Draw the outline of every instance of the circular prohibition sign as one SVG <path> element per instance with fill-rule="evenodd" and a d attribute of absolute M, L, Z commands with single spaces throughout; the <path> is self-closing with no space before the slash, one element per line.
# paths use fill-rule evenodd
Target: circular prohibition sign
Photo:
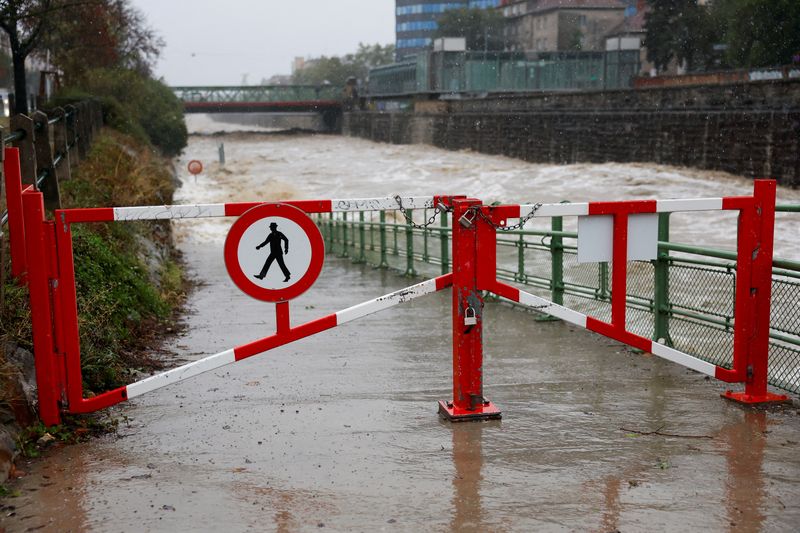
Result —
<path fill-rule="evenodd" d="M 305 212 L 291 205 L 277 203 L 258 205 L 245 212 L 233 224 L 226 238 L 224 249 L 225 265 L 232 280 L 244 293 L 256 299 L 269 302 L 281 302 L 290 300 L 302 294 L 312 286 L 322 270 L 325 252 L 323 239 L 317 226 Z"/>

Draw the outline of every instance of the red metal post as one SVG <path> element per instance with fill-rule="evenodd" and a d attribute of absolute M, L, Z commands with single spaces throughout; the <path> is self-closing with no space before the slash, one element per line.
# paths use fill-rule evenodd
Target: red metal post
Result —
<path fill-rule="evenodd" d="M 483 299 L 478 288 L 478 226 L 487 223 L 469 209 L 474 206 L 479 206 L 481 202 L 475 199 L 454 199 L 452 203 L 453 209 L 453 233 L 452 242 L 453 274 L 452 296 L 453 366 L 453 401 L 439 401 L 439 413 L 451 421 L 475 420 L 500 418 L 501 413 L 494 405 L 483 397 L 482 380 L 482 341 Z"/>
<path fill-rule="evenodd" d="M 5 180 L 9 230 L 9 243 L 11 259 L 11 275 L 21 282 L 25 283 L 25 274 L 27 270 L 25 246 L 25 238 L 23 216 L 21 172 L 18 148 L 5 148 L 4 159 L 3 163 Z"/>
<path fill-rule="evenodd" d="M 50 292 L 50 282 L 48 271 L 51 263 L 48 254 L 46 230 L 53 227 L 45 221 L 43 197 L 41 193 L 29 190 L 22 196 L 23 204 L 28 272 L 28 281 L 33 332 L 34 353 L 39 405 L 39 417 L 46 426 L 60 424 L 60 417 L 58 401 L 61 395 L 58 389 L 58 380 L 53 342 L 53 325 Z"/>
<path fill-rule="evenodd" d="M 755 180 L 754 205 L 749 209 L 743 209 L 739 219 L 739 242 L 737 262 L 737 302 L 735 320 L 734 371 L 744 376 L 745 392 L 726 391 L 722 397 L 742 403 L 750 404 L 788 401 L 788 396 L 767 392 L 770 318 L 776 189 L 775 180 Z"/>

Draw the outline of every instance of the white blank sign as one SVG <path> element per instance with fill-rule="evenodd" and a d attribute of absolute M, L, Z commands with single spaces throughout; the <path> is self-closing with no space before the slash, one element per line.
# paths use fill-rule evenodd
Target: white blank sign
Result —
<path fill-rule="evenodd" d="M 612 261 L 613 253 L 613 215 L 578 216 L 578 263 L 605 262 Z M 628 227 L 627 260 L 652 260 L 657 258 L 658 234 L 658 214 L 633 214 L 628 216 Z"/>

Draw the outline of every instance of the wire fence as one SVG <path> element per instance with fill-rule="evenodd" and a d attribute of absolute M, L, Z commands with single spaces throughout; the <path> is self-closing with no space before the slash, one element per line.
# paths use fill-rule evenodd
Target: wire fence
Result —
<path fill-rule="evenodd" d="M 713 364 L 732 368 L 735 294 L 737 269 L 735 252 L 668 242 L 669 214 L 661 214 L 659 222 L 659 247 L 656 261 L 631 261 L 628 268 L 627 329 L 642 336 L 654 339 Z M 498 278 L 538 295 L 602 320 L 610 321 L 612 263 L 577 263 L 577 232 L 564 232 L 561 217 L 553 217 L 550 230 L 521 230 L 505 232 L 497 237 Z M 417 228 L 393 211 L 323 214 L 316 219 L 325 240 L 327 252 L 382 268 L 392 268 L 407 276 L 444 274 L 451 270 L 450 243 L 452 230 L 446 213 L 442 213 L 439 225 Z M 769 362 L 769 384 L 796 394 L 800 391 L 800 262 L 775 258 L 773 272 Z M 430 210 L 406 211 L 411 220 L 419 223 L 429 220 Z M 777 211 L 798 212 L 800 206 L 779 206 Z"/>

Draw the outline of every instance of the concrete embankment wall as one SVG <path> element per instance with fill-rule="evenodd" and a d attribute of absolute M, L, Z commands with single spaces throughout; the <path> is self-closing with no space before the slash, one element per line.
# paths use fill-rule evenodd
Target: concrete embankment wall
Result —
<path fill-rule="evenodd" d="M 453 101 L 417 101 L 412 112 L 383 112 L 365 111 L 345 113 L 342 132 L 346 135 L 399 144 L 424 143 L 448 149 L 470 149 L 484 153 L 505 155 L 533 162 L 565 164 L 583 162 L 646 162 L 720 170 L 751 177 L 775 177 L 781 184 L 800 187 L 800 80 L 716 86 L 677 87 L 597 92 L 549 93 L 521 95 L 502 95 Z"/>

